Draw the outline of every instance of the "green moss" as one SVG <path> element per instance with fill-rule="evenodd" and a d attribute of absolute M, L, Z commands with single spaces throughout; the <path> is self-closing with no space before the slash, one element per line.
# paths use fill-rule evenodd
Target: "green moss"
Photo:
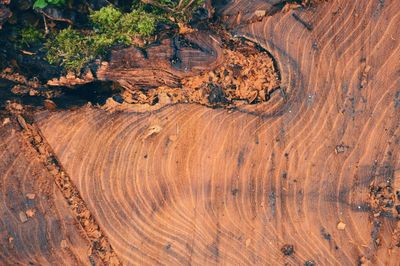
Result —
<path fill-rule="evenodd" d="M 112 46 L 117 44 L 130 45 L 133 38 L 138 37 L 147 38 L 155 34 L 157 23 L 160 21 L 166 21 L 166 17 L 172 15 L 165 12 L 160 12 L 159 7 L 146 9 L 144 5 L 136 4 L 135 9 L 128 13 L 123 13 L 112 5 L 104 7 L 97 11 L 93 11 L 89 17 L 94 29 L 86 31 L 84 35 L 70 28 L 62 30 L 47 42 L 46 46 L 48 49 L 47 60 L 52 64 L 58 64 L 69 70 L 79 71 L 90 61 L 106 53 Z M 189 0 L 184 0 L 183 7 L 192 7 L 204 2 L 204 0 L 195 0 L 193 3 Z M 177 6 L 178 1 L 170 0 L 160 0 L 166 5 Z"/>
<path fill-rule="evenodd" d="M 137 30 L 140 35 L 147 37 L 152 35 L 155 31 L 156 22 L 155 18 L 151 16 L 145 15 L 146 16 L 142 16 L 140 21 L 138 22 L 137 26 Z"/>
<path fill-rule="evenodd" d="M 151 13 L 148 13 L 141 9 L 136 9 L 128 13 L 123 14 L 118 10 L 112 6 L 108 6 L 103 8 L 98 11 L 93 12 L 90 16 L 91 22 L 93 23 L 95 31 L 101 34 L 105 34 L 108 36 L 113 37 L 116 41 L 121 40 L 125 40 L 130 37 L 137 35 L 141 35 L 143 37 L 148 37 L 152 35 L 155 31 L 156 24 L 160 17 Z"/>
<path fill-rule="evenodd" d="M 18 44 L 23 47 L 29 47 L 40 44 L 43 40 L 44 38 L 44 34 L 39 30 L 31 26 L 29 27 L 27 27 L 20 30 L 19 35 Z"/>
<path fill-rule="evenodd" d="M 90 19 L 95 29 L 96 30 L 102 33 L 109 33 L 113 31 L 118 30 L 118 26 L 120 23 L 120 21 L 122 14 L 119 10 L 114 7 L 110 5 L 109 6 L 101 8 L 99 11 L 95 11 L 90 14 Z"/>
<path fill-rule="evenodd" d="M 84 36 L 78 32 L 70 28 L 62 30 L 53 38 L 46 43 L 46 47 L 48 48 L 47 59 L 49 63 L 63 66 L 65 69 L 78 71 L 93 58 L 94 54 L 90 50 L 88 39 Z"/>
<path fill-rule="evenodd" d="M 143 37 L 148 37 L 154 34 L 157 22 L 162 19 L 153 14 L 146 12 L 142 10 L 133 10 L 132 12 L 124 14 L 120 21 L 118 26 L 121 33 L 126 34 L 133 36 L 135 35 L 139 35 Z"/>

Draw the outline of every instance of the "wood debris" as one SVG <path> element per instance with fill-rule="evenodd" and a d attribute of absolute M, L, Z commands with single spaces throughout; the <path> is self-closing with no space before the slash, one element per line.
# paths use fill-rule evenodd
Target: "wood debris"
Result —
<path fill-rule="evenodd" d="M 3 126 L 9 124 L 10 122 L 10 118 L 7 117 L 6 119 L 5 117 L 2 123 Z"/>
<path fill-rule="evenodd" d="M 344 230 L 346 226 L 346 224 L 344 222 L 340 221 L 337 225 L 337 229 L 340 230 Z"/>
<path fill-rule="evenodd" d="M 20 211 L 19 213 L 19 217 L 21 222 L 24 223 L 28 221 L 28 218 L 25 212 Z"/>
<path fill-rule="evenodd" d="M 162 86 L 152 89 L 141 90 L 140 88 L 133 88 L 124 91 L 121 95 L 125 102 L 132 104 L 138 104 L 163 105 L 181 102 L 191 102 L 211 106 L 222 106 L 231 107 L 246 104 L 254 104 L 268 101 L 271 93 L 279 87 L 280 81 L 272 59 L 267 53 L 258 48 L 252 42 L 235 40 L 232 44 L 227 44 L 223 51 L 226 60 L 217 68 L 199 75 L 185 78 L 181 80 L 181 87 L 172 87 Z"/>
<path fill-rule="evenodd" d="M 162 127 L 159 125 L 153 125 L 151 126 L 147 129 L 145 134 L 143 136 L 143 140 L 147 139 L 149 137 L 158 133 L 162 130 Z"/>
<path fill-rule="evenodd" d="M 29 209 L 25 212 L 26 214 L 26 216 L 30 218 L 34 216 L 36 212 L 36 210 L 34 209 Z"/>
<path fill-rule="evenodd" d="M 34 200 L 36 198 L 36 194 L 32 193 L 27 193 L 26 196 L 27 199 Z"/>

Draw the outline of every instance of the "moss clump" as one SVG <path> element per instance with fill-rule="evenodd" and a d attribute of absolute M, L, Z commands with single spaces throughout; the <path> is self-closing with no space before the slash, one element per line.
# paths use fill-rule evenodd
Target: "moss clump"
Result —
<path fill-rule="evenodd" d="M 130 35 L 139 35 L 144 37 L 148 37 L 154 34 L 157 22 L 163 20 L 162 16 L 157 16 L 153 14 L 146 12 L 142 10 L 134 10 L 131 12 L 126 14 L 121 18 L 120 22 L 120 26 L 122 33 Z"/>
<path fill-rule="evenodd" d="M 87 38 L 78 32 L 70 28 L 62 30 L 53 38 L 46 43 L 46 47 L 48 48 L 47 57 L 49 63 L 63 66 L 66 70 L 74 70 L 78 71 L 88 62 L 92 59 L 94 55 L 89 46 L 89 42 Z"/>
<path fill-rule="evenodd" d="M 143 37 L 150 37 L 155 31 L 156 23 L 161 17 L 151 13 L 148 13 L 141 9 L 137 9 L 124 14 L 112 6 L 108 6 L 94 12 L 90 15 L 90 19 L 93 24 L 95 31 L 99 34 L 104 34 L 118 41 L 125 41 L 136 35 L 139 35 Z"/>
<path fill-rule="evenodd" d="M 44 34 L 39 30 L 31 26 L 19 30 L 19 34 L 18 45 L 22 47 L 29 47 L 40 44 L 43 40 L 44 38 Z"/>
<path fill-rule="evenodd" d="M 51 64 L 58 64 L 62 66 L 67 70 L 79 72 L 84 65 L 101 55 L 106 53 L 111 46 L 118 44 L 130 45 L 134 36 L 149 37 L 154 34 L 158 17 L 153 14 L 140 10 L 133 10 L 132 12 L 124 14 L 112 6 L 108 6 L 90 14 L 90 20 L 93 26 L 93 30 L 87 31 L 85 36 L 77 31 L 70 28 L 62 30 L 53 38 L 47 42 L 46 47 L 48 48 L 47 59 Z"/>
<path fill-rule="evenodd" d="M 138 37 L 147 38 L 155 34 L 157 23 L 161 21 L 167 22 L 167 17 L 176 17 L 187 18 L 186 13 L 204 3 L 204 0 L 186 0 L 182 1 L 174 0 L 156 0 L 147 5 L 136 3 L 132 11 L 125 14 L 111 5 L 104 7 L 97 11 L 93 11 L 89 16 L 93 29 L 85 31 L 85 35 L 69 28 L 61 31 L 53 38 L 48 41 L 46 45 L 48 49 L 47 60 L 53 64 L 59 64 L 68 70 L 79 72 L 83 66 L 92 60 L 107 52 L 109 48 L 116 44 L 131 45 L 133 38 Z M 168 10 L 173 11 L 172 13 L 165 12 Z"/>
<path fill-rule="evenodd" d="M 94 26 L 96 30 L 104 33 L 113 31 L 113 30 L 117 29 L 117 27 L 119 23 L 122 16 L 122 12 L 110 5 L 109 6 L 101 8 L 99 11 L 95 11 L 90 14 L 90 19 Z"/>

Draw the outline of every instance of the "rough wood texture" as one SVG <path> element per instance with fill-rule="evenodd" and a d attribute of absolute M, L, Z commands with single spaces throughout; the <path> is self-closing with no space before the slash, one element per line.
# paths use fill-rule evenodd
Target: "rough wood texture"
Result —
<path fill-rule="evenodd" d="M 29 147 L 15 122 L 0 126 L 0 170 L 0 261 L 0 265 L 90 265 L 88 254 L 90 247 L 88 242 L 77 223 L 71 214 L 61 194 L 54 184 L 46 169 L 36 157 L 36 153 Z"/>
<path fill-rule="evenodd" d="M 212 33 L 199 31 L 199 32 L 190 33 L 178 38 L 168 39 L 163 40 L 162 43 L 151 46 L 145 50 L 140 50 L 134 47 L 115 51 L 112 53 L 110 62 L 104 63 L 96 73 L 99 80 L 107 80 L 116 81 L 126 88 L 139 87 L 154 87 L 163 85 L 172 86 L 177 86 L 183 77 L 196 75 L 203 71 L 212 69 L 222 62 L 223 56 L 219 38 L 210 34 Z"/>
<path fill-rule="evenodd" d="M 109 61 L 104 61 L 99 65 L 93 66 L 94 74 L 90 71 L 86 73 L 83 77 L 76 77 L 74 74 L 70 73 L 64 77 L 56 78 L 48 81 L 48 85 L 53 86 L 73 86 L 92 82 L 96 80 L 117 82 L 126 89 L 141 88 L 151 88 L 161 86 L 165 86 L 176 87 L 180 84 L 180 80 L 185 77 L 195 76 L 205 71 L 211 71 L 222 63 L 224 59 L 220 38 L 208 31 L 195 31 L 197 32 L 188 33 L 171 38 L 165 38 L 158 43 L 151 44 L 146 49 L 142 49 L 134 47 L 113 50 L 110 57 Z"/>
<path fill-rule="evenodd" d="M 151 114 L 119 113 L 111 114 L 88 107 L 74 111 L 41 114 L 36 118 L 44 134 L 94 212 L 120 258 L 127 264 L 142 265 L 159 263 L 204 265 L 208 264 L 249 265 L 303 264 L 310 259 L 320 265 L 351 265 L 370 262 L 379 265 L 398 265 L 399 255 L 396 212 L 392 207 L 390 214 L 378 215 L 371 202 L 371 185 L 388 183 L 394 190 L 400 188 L 399 81 L 399 1 L 333 1 L 306 11 L 293 10 L 283 14 L 279 13 L 242 28 L 237 32 L 259 42 L 269 50 L 278 62 L 287 96 L 286 102 L 275 106 L 275 111 L 267 114 L 258 112 L 215 110 L 195 105 L 172 106 Z"/>
<path fill-rule="evenodd" d="M 215 8 L 218 15 L 221 19 L 225 21 L 227 26 L 230 28 L 234 28 L 239 25 L 245 24 L 255 20 L 259 19 L 270 14 L 276 13 L 280 9 L 280 5 L 282 5 L 287 1 L 281 0 L 260 0 L 250 1 L 235 0 L 231 1 L 214 1 Z M 228 2 L 230 4 L 225 4 Z"/>
<path fill-rule="evenodd" d="M 313 265 L 354 265 L 361 263 L 379 265 L 399 265 L 400 228 L 395 206 L 400 203 L 393 193 L 400 189 L 400 89 L 400 28 L 400 1 L 360 0 L 356 1 L 336 0 L 305 10 L 293 10 L 264 17 L 262 21 L 249 23 L 248 19 L 240 20 L 235 33 L 257 41 L 272 53 L 279 67 L 282 79 L 283 97 L 273 97 L 271 105 L 251 106 L 234 111 L 215 109 L 193 104 L 174 105 L 148 113 L 119 112 L 111 113 L 91 107 L 65 111 L 37 113 L 36 122 L 104 231 L 119 258 L 127 265 L 188 265 L 281 265 L 285 263 L 292 265 Z M 262 1 L 232 1 L 226 8 L 244 12 L 248 3 L 256 10 Z M 379 198 L 390 188 L 393 204 L 383 207 Z M 131 85 L 127 73 L 123 78 Z M 167 76 L 162 81 L 175 81 Z"/>

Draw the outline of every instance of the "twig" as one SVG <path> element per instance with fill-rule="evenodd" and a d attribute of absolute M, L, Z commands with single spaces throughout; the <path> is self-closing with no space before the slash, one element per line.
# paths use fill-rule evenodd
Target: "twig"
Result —
<path fill-rule="evenodd" d="M 47 24 L 45 15 L 44 14 L 43 12 L 42 14 L 43 18 L 45 27 L 45 34 L 47 35 L 49 32 Z"/>

